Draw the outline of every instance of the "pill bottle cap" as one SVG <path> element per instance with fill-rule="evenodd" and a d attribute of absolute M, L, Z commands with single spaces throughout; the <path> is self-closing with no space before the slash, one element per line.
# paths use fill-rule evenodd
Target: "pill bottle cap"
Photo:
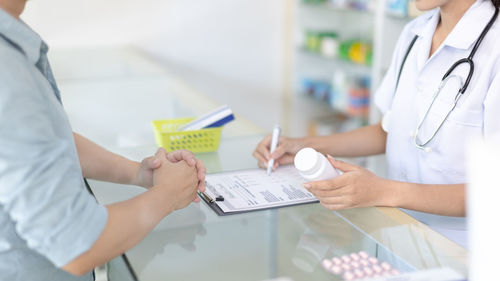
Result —
<path fill-rule="evenodd" d="M 307 173 L 316 170 L 318 165 L 320 161 L 318 161 L 318 152 L 315 150 L 311 148 L 304 148 L 299 151 L 296 155 L 294 160 L 294 164 L 297 170 L 301 172 Z"/>

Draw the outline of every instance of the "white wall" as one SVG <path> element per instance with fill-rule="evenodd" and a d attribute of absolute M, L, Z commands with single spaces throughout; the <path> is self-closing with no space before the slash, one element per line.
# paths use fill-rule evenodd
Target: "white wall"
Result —
<path fill-rule="evenodd" d="M 281 91 L 281 72 L 284 5 L 286 0 L 106 0 L 33 0 L 28 3 L 23 19 L 41 34 L 52 47 L 87 47 L 130 44 L 138 46 L 164 60 L 226 79 L 241 83 L 242 87 L 248 85 L 268 93 L 279 95 Z"/>
<path fill-rule="evenodd" d="M 213 74 L 224 76 L 251 85 L 259 84 L 277 91 L 279 89 L 282 42 L 283 35 L 282 26 L 283 17 L 282 12 L 284 0 L 212 0 L 208 1 L 192 0 L 170 0 L 161 15 L 157 17 L 154 25 L 161 37 L 147 38 L 145 47 L 152 52 L 174 62 L 190 66 L 198 70 L 204 70 Z"/>

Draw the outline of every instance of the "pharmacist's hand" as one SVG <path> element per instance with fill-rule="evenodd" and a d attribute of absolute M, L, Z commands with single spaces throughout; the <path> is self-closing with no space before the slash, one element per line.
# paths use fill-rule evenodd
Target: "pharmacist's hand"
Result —
<path fill-rule="evenodd" d="M 371 172 L 361 167 L 338 160 L 334 160 L 330 155 L 328 158 L 333 167 L 345 173 L 331 180 L 309 182 L 303 185 L 312 193 L 313 193 L 323 206 L 331 210 L 336 210 L 362 207 L 379 206 L 384 205 L 383 201 L 387 199 L 383 196 L 391 196 L 384 193 L 384 180 Z"/>
<path fill-rule="evenodd" d="M 186 150 L 180 150 L 172 152 L 166 154 L 166 159 L 173 163 L 176 163 L 180 161 L 184 161 L 191 167 L 195 166 L 197 171 L 197 175 L 199 183 L 198 184 L 198 188 L 201 192 L 205 192 L 205 183 L 206 169 L 202 161 L 198 159 L 196 159 L 194 154 L 190 151 Z"/>
<path fill-rule="evenodd" d="M 155 170 L 153 176 L 154 188 L 164 188 L 168 189 L 168 199 L 170 202 L 172 210 L 180 209 L 186 207 L 191 202 L 200 202 L 196 192 L 198 189 L 198 184 L 199 182 L 196 167 L 194 166 L 189 166 L 186 161 L 180 161 L 173 163 L 168 160 L 164 157 L 162 160 L 161 167 Z"/>
<path fill-rule="evenodd" d="M 280 137 L 277 148 L 275 150 L 271 155 L 270 151 L 270 147 L 271 143 L 272 135 L 268 135 L 258 144 L 254 152 L 253 151 L 253 155 L 258 161 L 259 167 L 263 168 L 267 168 L 267 163 L 271 158 L 275 159 L 273 170 L 277 168 L 280 165 L 284 165 L 293 163 L 295 155 L 301 148 L 305 147 L 302 139 L 282 137 Z"/>

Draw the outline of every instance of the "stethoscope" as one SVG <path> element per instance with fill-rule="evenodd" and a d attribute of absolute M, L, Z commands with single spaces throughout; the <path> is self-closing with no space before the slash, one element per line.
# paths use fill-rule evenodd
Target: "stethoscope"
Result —
<path fill-rule="evenodd" d="M 416 147 L 425 151 L 429 152 L 432 150 L 426 145 L 432 141 L 451 113 L 456 107 L 458 102 L 467 89 L 471 80 L 474 70 L 474 63 L 473 58 L 477 50 L 481 44 L 484 38 L 498 17 L 499 9 L 497 6 L 494 14 L 481 33 L 472 50 L 468 57 L 456 61 L 448 70 L 443 77 L 438 87 L 432 96 L 432 100 L 420 122 L 419 122 L 415 131 L 412 135 L 413 140 Z M 419 141 L 419 133 L 436 99 L 444 87 L 451 78 L 457 78 L 460 82 L 462 86 L 458 91 L 454 99 L 454 102 L 450 110 L 449 110 L 440 124 L 431 136 L 425 141 Z M 397 90 L 400 78 L 407 58 L 419 36 L 417 34 L 411 42 L 406 52 L 399 70 L 395 89 Z M 455 69 L 462 64 L 467 64 L 469 67 L 469 72 L 464 82 L 461 76 L 451 74 Z M 384 116 L 382 122 L 382 127 L 385 132 L 388 132 L 391 112 L 390 109 Z"/>

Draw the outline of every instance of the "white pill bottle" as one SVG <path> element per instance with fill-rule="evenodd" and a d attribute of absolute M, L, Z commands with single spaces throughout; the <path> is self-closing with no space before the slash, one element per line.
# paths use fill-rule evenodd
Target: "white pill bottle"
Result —
<path fill-rule="evenodd" d="M 318 152 L 312 148 L 302 148 L 296 155 L 294 159 L 294 163 L 295 167 L 299 172 L 302 177 L 308 181 L 315 181 L 328 180 L 337 177 L 341 173 L 336 169 L 334 168 L 324 155 Z"/>

